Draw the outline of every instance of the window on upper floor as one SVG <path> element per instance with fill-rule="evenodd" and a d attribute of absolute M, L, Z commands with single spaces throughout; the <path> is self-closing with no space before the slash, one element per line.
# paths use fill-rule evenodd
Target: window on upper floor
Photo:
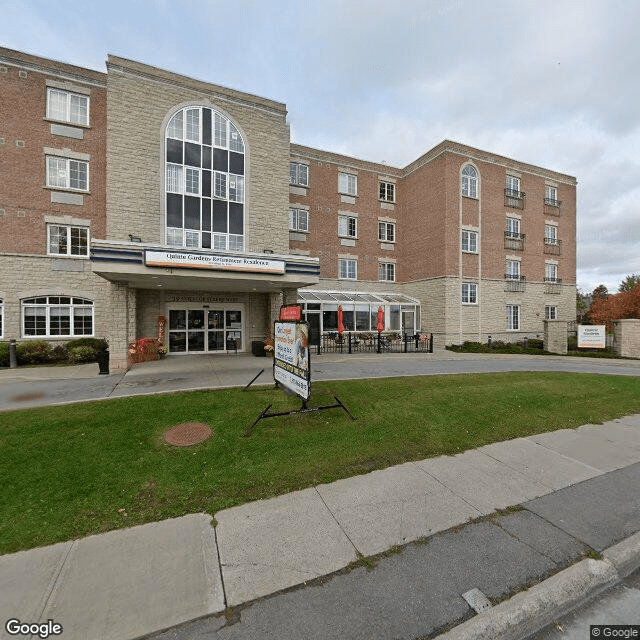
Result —
<path fill-rule="evenodd" d="M 395 232 L 395 223 L 379 221 L 378 225 L 379 227 L 379 241 L 384 242 L 395 242 L 396 235 Z"/>
<path fill-rule="evenodd" d="M 342 237 L 357 238 L 357 217 L 342 215 L 338 215 L 338 235 Z"/>
<path fill-rule="evenodd" d="M 41 296 L 22 300 L 22 329 L 23 337 L 89 336 L 93 335 L 93 320 L 94 310 L 93 301 L 81 298 L 62 296 Z"/>
<path fill-rule="evenodd" d="M 516 218 L 507 217 L 506 222 L 506 236 L 513 238 L 520 238 L 520 219 Z"/>
<path fill-rule="evenodd" d="M 520 186 L 520 178 L 512 175 L 507 175 L 506 178 L 505 188 L 507 193 L 507 195 L 518 198 L 521 197 Z"/>
<path fill-rule="evenodd" d="M 339 259 L 339 279 L 346 279 L 357 280 L 357 259 Z"/>
<path fill-rule="evenodd" d="M 478 232 L 464 229 L 462 231 L 462 251 L 470 253 L 478 253 Z"/>
<path fill-rule="evenodd" d="M 516 260 L 506 259 L 506 272 L 505 277 L 508 279 L 518 280 L 520 277 L 520 261 Z"/>
<path fill-rule="evenodd" d="M 339 193 L 351 196 L 357 196 L 357 175 L 341 172 L 340 171 L 338 178 L 338 191 Z"/>
<path fill-rule="evenodd" d="M 461 300 L 462 304 L 477 304 L 478 296 L 477 297 L 478 287 L 477 283 L 462 283 L 461 290 Z"/>
<path fill-rule="evenodd" d="M 291 208 L 289 211 L 289 230 L 296 231 L 308 232 L 309 228 L 309 216 L 308 211 L 300 209 Z"/>
<path fill-rule="evenodd" d="M 383 201 L 391 203 L 395 203 L 395 184 L 390 182 L 381 181 L 379 183 L 379 199 Z"/>
<path fill-rule="evenodd" d="M 550 245 L 554 245 L 558 244 L 557 226 L 553 225 L 545 224 L 545 233 L 544 238 L 545 244 Z"/>
<path fill-rule="evenodd" d="M 46 156 L 46 183 L 47 187 L 82 191 L 88 191 L 89 187 L 89 162 L 56 156 Z"/>
<path fill-rule="evenodd" d="M 50 255 L 67 256 L 79 256 L 86 257 L 89 253 L 89 235 L 88 228 L 64 225 L 49 224 L 47 228 L 48 236 L 48 252 Z"/>
<path fill-rule="evenodd" d="M 242 136 L 232 121 L 212 108 L 195 106 L 179 110 L 172 116 L 165 130 L 165 216 L 166 242 L 167 246 L 228 251 L 243 251 L 245 246 L 245 148 Z"/>
<path fill-rule="evenodd" d="M 77 125 L 89 126 L 89 97 L 87 96 L 59 89 L 52 88 L 48 88 L 47 93 L 47 105 L 46 110 L 47 118 Z"/>
<path fill-rule="evenodd" d="M 309 169 L 308 165 L 301 163 L 292 161 L 290 164 L 290 184 L 306 187 L 309 185 Z"/>
<path fill-rule="evenodd" d="M 553 283 L 558 282 L 558 265 L 555 263 L 545 263 L 545 282 L 551 282 Z"/>
<path fill-rule="evenodd" d="M 463 169 L 461 175 L 461 191 L 463 196 L 474 198 L 478 198 L 478 174 L 476 169 L 471 165 L 466 165 Z"/>
<path fill-rule="evenodd" d="M 378 277 L 379 281 L 395 282 L 395 263 L 389 262 L 379 262 L 379 275 Z"/>
<path fill-rule="evenodd" d="M 544 204 L 556 207 L 560 206 L 560 202 L 557 198 L 558 196 L 557 187 L 549 185 L 545 185 L 545 193 Z"/>
<path fill-rule="evenodd" d="M 545 306 L 545 319 L 548 320 L 556 320 L 557 318 L 557 306 L 553 305 L 549 305 Z"/>

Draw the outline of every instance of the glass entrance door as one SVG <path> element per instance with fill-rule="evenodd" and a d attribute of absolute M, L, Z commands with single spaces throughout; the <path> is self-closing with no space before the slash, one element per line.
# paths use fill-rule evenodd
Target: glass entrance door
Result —
<path fill-rule="evenodd" d="M 411 311 L 402 311 L 402 324 L 404 333 L 410 335 L 415 335 L 415 312 Z"/>
<path fill-rule="evenodd" d="M 169 321 L 168 340 L 170 353 L 201 353 L 235 351 L 241 351 L 243 347 L 243 312 L 238 309 L 169 309 Z"/>

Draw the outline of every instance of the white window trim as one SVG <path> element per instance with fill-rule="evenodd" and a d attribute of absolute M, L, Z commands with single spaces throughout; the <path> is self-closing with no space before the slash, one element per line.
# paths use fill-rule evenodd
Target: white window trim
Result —
<path fill-rule="evenodd" d="M 90 178 L 89 165 L 89 161 L 57 155 L 46 155 L 45 160 L 46 188 L 63 191 L 70 191 L 80 193 L 89 193 Z M 86 171 L 86 188 L 78 188 L 70 186 L 70 162 L 77 162 L 85 165 Z M 66 186 L 54 185 L 50 184 L 50 172 L 49 174 L 50 161 L 54 160 L 61 161 L 62 160 L 66 163 L 65 176 Z"/>
<path fill-rule="evenodd" d="M 461 183 L 460 187 L 462 196 L 475 199 L 478 199 L 479 173 L 478 169 L 473 164 L 467 163 L 461 169 L 460 177 L 461 179 Z M 469 167 L 475 171 L 476 176 L 469 176 L 464 173 L 465 169 Z"/>
<path fill-rule="evenodd" d="M 338 214 L 338 236 L 342 238 L 354 239 L 358 239 L 358 216 L 356 215 Z M 349 233 L 350 220 L 354 221 L 355 232 L 352 234 Z M 343 233 L 341 232 L 342 221 L 347 232 Z"/>
<path fill-rule="evenodd" d="M 309 165 L 298 161 L 290 161 L 290 184 L 295 186 L 308 187 L 309 185 Z M 303 166 L 306 170 L 304 179 L 301 178 L 301 172 L 300 170 Z M 294 171 L 291 170 L 295 167 Z M 292 173 L 296 175 L 292 176 Z"/>
<path fill-rule="evenodd" d="M 90 230 L 88 226 L 78 225 L 72 225 L 60 223 L 47 223 L 47 255 L 55 257 L 64 257 L 76 259 L 83 259 L 89 257 L 90 243 Z M 54 226 L 65 228 L 67 233 L 67 252 L 63 253 L 51 252 L 51 231 Z M 78 229 L 86 231 L 86 253 L 80 254 L 75 254 L 71 253 L 71 235 L 72 229 Z"/>
<path fill-rule="evenodd" d="M 289 210 L 289 230 L 292 231 L 304 233 L 309 233 L 309 211 L 301 208 L 291 207 Z M 301 213 L 304 220 L 305 220 L 305 225 L 300 225 L 301 218 Z"/>
<path fill-rule="evenodd" d="M 378 219 L 378 241 L 386 243 L 395 243 L 397 235 L 396 234 L 396 223 L 386 220 Z M 393 239 L 389 239 L 389 228 L 392 228 L 393 232 Z M 381 225 L 384 225 L 384 233 L 381 232 Z"/>
<path fill-rule="evenodd" d="M 521 319 L 521 312 L 520 305 L 516 304 L 507 304 L 507 331 L 515 332 L 520 331 Z M 517 327 L 512 326 L 514 317 L 513 312 L 514 309 L 517 310 Z"/>
<path fill-rule="evenodd" d="M 461 250 L 463 253 L 478 254 L 479 252 L 479 232 L 476 230 L 463 228 L 461 234 Z M 470 241 L 471 237 L 475 238 L 475 250 L 471 249 L 470 247 L 472 243 Z M 465 234 L 467 237 L 467 247 L 465 250 Z"/>
<path fill-rule="evenodd" d="M 556 320 L 558 317 L 558 309 L 557 305 L 545 305 L 545 319 L 548 320 Z M 553 310 L 553 313 L 551 314 L 551 310 Z M 553 317 L 549 316 L 553 315 Z"/>
<path fill-rule="evenodd" d="M 90 125 L 90 96 L 78 91 L 73 91 L 63 88 L 55 86 L 48 86 L 46 100 L 46 119 L 75 126 L 88 128 Z M 51 114 L 51 106 L 50 96 L 53 91 L 66 94 L 66 111 L 65 118 L 58 118 Z M 71 119 L 71 100 L 72 96 L 86 100 L 86 110 L 87 108 L 86 122 L 78 122 Z"/>
<path fill-rule="evenodd" d="M 78 337 L 95 337 L 95 305 L 94 301 L 70 295 L 61 295 L 59 296 L 33 296 L 21 300 L 21 335 L 22 339 L 66 339 Z M 46 328 L 46 334 L 27 334 L 25 325 L 26 317 L 26 308 L 45 308 Z M 51 334 L 51 327 L 50 323 L 51 309 L 57 307 L 65 307 L 69 309 L 70 326 L 68 334 Z M 80 333 L 76 334 L 74 331 L 74 316 L 73 311 L 77 308 L 91 308 L 91 333 Z M 58 303 L 50 302 L 50 298 L 58 298 L 65 297 L 70 298 L 71 303 Z M 47 303 L 28 303 L 27 300 L 35 299 L 37 298 L 46 298 Z M 74 299 L 84 299 L 88 304 L 74 303 Z"/>
<path fill-rule="evenodd" d="M 390 203 L 396 203 L 396 184 L 387 180 L 379 180 L 379 189 L 378 193 L 380 201 Z M 387 197 L 388 187 L 391 187 L 392 195 L 391 197 Z M 380 193 L 382 185 L 385 185 L 384 192 L 384 198 Z"/>
<path fill-rule="evenodd" d="M 478 284 L 474 282 L 463 282 L 461 285 L 461 303 L 465 305 L 478 306 Z M 467 300 L 465 300 L 465 286 L 467 289 Z M 472 296 L 475 300 L 471 300 Z M 473 290 L 473 297 L 471 294 Z"/>
<path fill-rule="evenodd" d="M 338 279 L 343 280 L 357 280 L 358 263 L 357 259 L 353 258 L 339 258 L 338 273 Z M 343 276 L 342 273 L 343 269 L 342 268 L 343 264 L 346 267 L 344 272 L 348 273 L 349 269 L 350 263 L 353 263 L 354 271 L 354 276 L 352 277 L 348 275 Z"/>
<path fill-rule="evenodd" d="M 344 195 L 355 197 L 357 196 L 358 188 L 357 180 L 358 176 L 355 174 L 341 171 L 338 175 L 338 193 Z"/>
<path fill-rule="evenodd" d="M 378 281 L 383 282 L 396 282 L 396 263 L 392 261 L 382 261 L 378 263 Z M 393 278 L 388 278 L 389 267 L 393 267 Z M 385 274 L 383 278 L 380 278 L 381 274 Z"/>

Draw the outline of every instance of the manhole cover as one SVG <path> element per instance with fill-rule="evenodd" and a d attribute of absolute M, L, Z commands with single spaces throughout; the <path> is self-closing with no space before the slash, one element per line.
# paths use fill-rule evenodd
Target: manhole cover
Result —
<path fill-rule="evenodd" d="M 207 439 L 211 436 L 212 432 L 211 428 L 207 425 L 203 423 L 195 423 L 184 423 L 176 426 L 165 432 L 164 437 L 165 441 L 170 444 L 176 446 L 189 446 L 197 444 Z"/>

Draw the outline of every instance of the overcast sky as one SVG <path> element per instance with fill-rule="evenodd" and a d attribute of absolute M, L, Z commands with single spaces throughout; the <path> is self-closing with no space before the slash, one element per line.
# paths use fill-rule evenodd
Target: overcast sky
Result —
<path fill-rule="evenodd" d="M 293 142 L 402 167 L 446 138 L 575 176 L 578 181 L 578 287 L 587 293 L 602 282 L 614 291 L 625 275 L 640 272 L 640 2 L 633 0 L 303 0 L 123 0 L 101 1 L 0 0 L 1 34 L 3 46 L 103 71 L 106 54 L 110 53 L 287 103 Z"/>

